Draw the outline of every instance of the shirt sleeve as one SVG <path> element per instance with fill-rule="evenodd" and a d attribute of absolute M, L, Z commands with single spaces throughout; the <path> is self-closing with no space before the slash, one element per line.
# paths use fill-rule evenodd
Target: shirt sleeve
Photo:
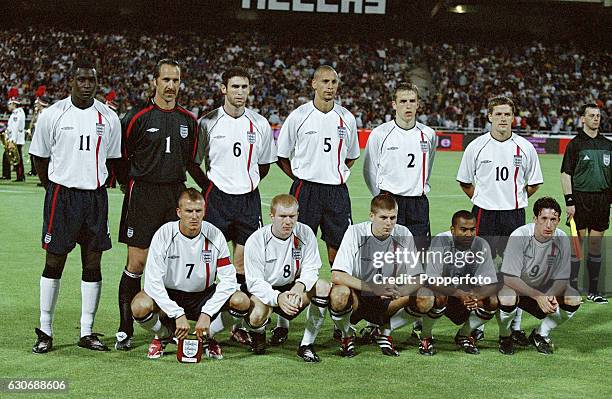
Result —
<path fill-rule="evenodd" d="M 377 137 L 373 130 L 369 136 L 366 145 L 364 156 L 364 163 L 363 172 L 366 185 L 373 196 L 379 195 L 380 191 L 377 185 L 377 179 L 379 164 L 379 147 Z"/>
<path fill-rule="evenodd" d="M 267 121 L 263 120 L 260 124 L 261 125 L 263 142 L 261 144 L 259 148 L 258 160 L 258 164 L 269 164 L 273 163 L 277 161 L 276 149 L 276 145 L 274 139 L 271 127 Z"/>
<path fill-rule="evenodd" d="M 561 167 L 561 172 L 571 176 L 572 177 L 577 164 L 577 152 L 575 148 L 574 142 L 573 140 L 568 143 L 565 151 Z"/>
<path fill-rule="evenodd" d="M 155 234 L 152 240 L 147 258 L 145 270 L 144 274 L 145 278 L 144 289 L 145 293 L 152 298 L 162 311 L 167 314 L 170 318 L 176 318 L 185 314 L 184 309 L 175 302 L 169 298 L 164 282 L 164 278 L 167 270 L 166 255 L 163 249 L 164 247 L 162 230 L 158 230 Z"/>
<path fill-rule="evenodd" d="M 531 144 L 529 147 L 529 163 L 528 167 L 526 171 L 526 180 L 528 185 L 535 185 L 543 183 L 543 177 L 540 165 L 539 158 L 535 149 Z"/>
<path fill-rule="evenodd" d="M 110 124 L 111 122 L 109 140 L 107 146 L 107 159 L 114 159 L 121 158 L 122 131 L 121 127 L 121 123 L 117 115 L 113 112 L 109 114 Z"/>
<path fill-rule="evenodd" d="M 139 119 L 133 120 L 138 112 L 136 108 L 126 114 L 121 121 L 122 138 L 121 139 L 121 150 L 127 160 L 131 157 L 135 150 L 135 144 L 137 143 L 139 135 L 139 126 L 140 124 Z"/>
<path fill-rule="evenodd" d="M 294 113 L 291 113 L 287 118 L 282 126 L 277 142 L 278 147 L 277 152 L 278 157 L 286 158 L 290 158 L 292 156 L 297 138 L 297 129 L 295 128 Z"/>
<path fill-rule="evenodd" d="M 358 250 L 358 244 L 356 241 L 356 237 L 353 226 L 350 226 L 345 233 L 342 240 L 333 263 L 332 270 L 345 272 L 350 275 L 354 275 L 355 263 L 356 260 L 355 255 Z"/>
<path fill-rule="evenodd" d="M 359 135 L 354 116 L 351 113 L 348 121 L 349 127 L 352 133 L 351 138 L 349 144 L 350 146 L 347 152 L 347 159 L 351 160 L 358 159 L 360 155 L 359 139 Z"/>
<path fill-rule="evenodd" d="M 191 153 L 188 158 L 198 165 L 202 164 L 203 158 L 203 149 L 201 145 L 202 139 L 201 131 L 200 126 L 198 120 L 193 117 L 190 124 L 191 128 L 193 132 L 193 145 L 190 149 Z"/>
<path fill-rule="evenodd" d="M 458 171 L 456 180 L 463 183 L 469 184 L 473 184 L 474 180 L 475 168 L 473 156 L 473 145 L 468 145 L 463 155 Z"/>
<path fill-rule="evenodd" d="M 567 236 L 561 236 L 559 242 L 559 248 L 560 252 L 559 261 L 560 262 L 557 266 L 552 276 L 552 280 L 569 280 L 570 276 L 571 268 L 570 257 L 571 253 L 571 249 L 570 238 Z"/>
<path fill-rule="evenodd" d="M 312 231 L 309 231 L 303 250 L 300 276 L 296 281 L 304 284 L 306 292 L 310 291 L 312 289 L 319 277 L 319 273 L 322 263 L 320 257 L 317 240 Z"/>
<path fill-rule="evenodd" d="M 525 241 L 529 238 L 512 234 L 509 238 L 508 243 L 504 252 L 505 253 L 500 271 L 505 274 L 517 277 L 521 277 L 523 268 L 524 258 L 523 252 Z"/>
<path fill-rule="evenodd" d="M 209 166 L 210 164 L 209 159 L 210 147 L 209 134 L 207 122 L 207 118 L 205 116 L 200 119 L 198 123 L 199 137 L 200 139 L 198 145 L 198 154 L 196 158 L 199 160 L 199 164 L 204 163 L 204 171 L 206 172 L 210 169 Z"/>
<path fill-rule="evenodd" d="M 226 240 L 218 240 L 217 244 L 219 249 L 219 253 L 217 259 L 216 269 L 217 277 L 219 281 L 214 294 L 205 304 L 202 308 L 202 312 L 212 317 L 221 310 L 224 305 L 236 291 L 238 287 L 236 276 L 236 270 L 230 259 L 229 251 Z"/>
<path fill-rule="evenodd" d="M 52 130 L 52 124 L 50 116 L 53 113 L 48 110 L 46 112 L 42 112 L 40 115 L 36 124 L 36 134 L 33 135 L 31 144 L 29 150 L 29 154 L 43 158 L 49 158 L 51 155 L 51 137 L 53 133 Z"/>
<path fill-rule="evenodd" d="M 433 167 L 434 159 L 436 154 L 437 148 L 438 139 L 437 135 L 435 131 L 432 131 L 432 135 L 430 141 L 430 150 L 429 154 L 428 171 L 427 175 L 428 177 L 428 181 L 431 175 Z"/>
<path fill-rule="evenodd" d="M 263 245 L 259 245 L 261 236 L 262 235 L 252 235 L 246 242 L 244 250 L 244 261 L 245 277 L 248 291 L 259 299 L 265 304 L 274 307 L 278 306 L 278 296 L 281 291 L 274 290 L 271 284 L 266 281 L 264 268 L 265 264 Z"/>

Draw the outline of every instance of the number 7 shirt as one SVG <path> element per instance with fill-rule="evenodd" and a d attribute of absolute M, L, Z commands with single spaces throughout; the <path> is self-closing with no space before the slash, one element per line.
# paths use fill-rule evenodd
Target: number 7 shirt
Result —
<path fill-rule="evenodd" d="M 529 202 L 525 186 L 543 184 L 543 178 L 537 153 L 533 145 L 522 137 L 513 133 L 510 138 L 502 142 L 493 138 L 490 133 L 485 133 L 470 143 L 465 150 L 457 175 L 457 181 L 475 186 L 474 196 L 470 200 L 478 207 L 487 210 L 508 210 L 525 208 Z"/>
<path fill-rule="evenodd" d="M 218 276 L 219 281 L 213 295 L 202 308 L 202 312 L 212 316 L 216 314 L 238 288 L 235 268 L 231 262 L 227 244 L 221 231 L 208 222 L 202 222 L 200 233 L 196 237 L 190 238 L 183 235 L 179 229 L 179 221 L 173 221 L 165 224 L 155 233 L 150 246 L 144 274 L 145 279 L 144 290 L 169 317 L 174 318 L 184 315 L 184 310 L 174 301 L 169 298 L 167 289 L 171 289 L 186 292 L 201 292 L 214 285 Z"/>

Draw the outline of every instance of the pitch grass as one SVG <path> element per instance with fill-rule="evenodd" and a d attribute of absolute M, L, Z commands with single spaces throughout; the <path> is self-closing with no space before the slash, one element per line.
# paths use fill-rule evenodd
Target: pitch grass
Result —
<path fill-rule="evenodd" d="M 69 396 L 82 398 L 131 397 L 385 397 L 479 397 L 554 398 L 609 397 L 610 390 L 607 377 L 612 367 L 612 305 L 602 306 L 585 303 L 572 320 L 553 332 L 556 354 L 548 357 L 537 354 L 533 348 L 519 350 L 515 357 L 498 354 L 496 339 L 498 330 L 495 321 L 488 324 L 480 356 L 470 356 L 456 349 L 452 340 L 457 329 L 446 319 L 442 318 L 435 328 L 437 355 L 431 358 L 420 356 L 407 328 L 394 333 L 394 338 L 401 353 L 399 358 L 384 357 L 376 346 L 358 346 L 358 357 L 347 359 L 337 356 L 337 344 L 331 339 L 332 324 L 328 315 L 317 342 L 317 350 L 322 359 L 321 364 L 306 364 L 294 354 L 303 332 L 304 315 L 292 322 L 289 341 L 281 348 L 270 348 L 265 356 L 253 356 L 247 349 L 229 344 L 226 331 L 218 336 L 225 351 L 225 359 L 221 361 L 204 360 L 198 365 L 179 364 L 172 353 L 155 362 L 146 359 L 146 350 L 151 337 L 136 325 L 135 349 L 130 352 L 95 353 L 75 346 L 79 336 L 80 299 L 79 283 L 81 271 L 78 250 L 70 255 L 64 273 L 54 326 L 54 351 L 45 355 L 33 355 L 30 350 L 35 338 L 33 330 L 38 325 L 39 279 L 43 267 L 44 253 L 40 246 L 41 219 L 44 194 L 32 177 L 25 183 L 0 183 L 0 252 L 1 266 L 0 293 L 0 377 L 61 379 L 69 382 Z M 432 228 L 434 234 L 448 229 L 452 213 L 461 208 L 470 209 L 470 203 L 454 181 L 461 153 L 439 153 L 435 163 L 430 196 Z M 126 259 L 126 247 L 113 241 L 114 248 L 103 255 L 103 289 L 94 331 L 104 333 L 103 341 L 112 347 L 118 322 L 117 297 L 118 282 Z M 361 164 L 358 160 L 349 181 L 355 223 L 368 218 L 369 195 L 361 174 Z M 551 195 L 562 201 L 559 180 L 560 155 L 542 155 L 541 160 L 546 183 L 535 196 Z M 274 166 L 261 186 L 264 220 L 268 222 L 268 204 L 273 195 L 287 191 L 291 182 Z M 118 189 L 109 190 L 111 232 L 116 241 L 122 196 Z M 528 334 L 536 325 L 535 319 L 525 314 L 523 325 Z M 329 267 L 323 266 L 321 276 L 329 278 Z M 325 260 L 325 249 L 321 244 L 321 253 Z"/>

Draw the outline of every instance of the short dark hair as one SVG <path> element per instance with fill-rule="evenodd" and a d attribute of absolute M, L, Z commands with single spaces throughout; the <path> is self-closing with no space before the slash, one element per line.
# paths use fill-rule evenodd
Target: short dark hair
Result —
<path fill-rule="evenodd" d="M 169 58 L 165 58 L 160 60 L 159 60 L 156 65 L 154 71 L 154 79 L 157 79 L 160 75 L 162 65 L 169 65 L 174 66 L 178 68 L 180 73 L 180 64 L 175 59 Z"/>
<path fill-rule="evenodd" d="M 250 83 L 251 80 L 250 75 L 246 69 L 241 67 L 231 67 L 225 71 L 222 75 L 222 83 L 227 87 L 229 83 L 229 80 L 234 77 L 242 77 L 246 78 Z"/>
<path fill-rule="evenodd" d="M 204 197 L 203 196 L 199 191 L 195 189 L 190 187 L 182 191 L 179 197 L 178 201 L 178 205 L 180 208 L 180 205 L 181 201 L 185 200 L 194 201 L 200 201 L 198 200 L 204 201 Z"/>
<path fill-rule="evenodd" d="M 493 108 L 500 105 L 510 105 L 512 110 L 513 114 L 516 114 L 516 110 L 515 105 L 512 99 L 506 96 L 502 95 L 489 99 L 488 104 L 488 113 L 491 114 L 493 113 Z"/>
<path fill-rule="evenodd" d="M 74 77 L 78 69 L 92 69 L 96 70 L 96 60 L 92 53 L 85 52 L 82 53 L 74 59 L 71 67 L 69 73 L 70 77 Z M 97 76 L 97 70 L 96 73 Z"/>
<path fill-rule="evenodd" d="M 394 197 L 387 193 L 382 193 L 374 197 L 371 201 L 370 212 L 375 213 L 379 210 L 395 210 L 398 206 L 396 201 Z"/>
<path fill-rule="evenodd" d="M 415 93 L 417 97 L 417 101 L 420 97 L 420 95 L 418 87 L 414 84 L 410 82 L 400 82 L 396 87 L 393 94 L 393 99 L 394 101 L 397 97 L 398 93 L 404 91 L 411 91 Z"/>
<path fill-rule="evenodd" d="M 560 217 L 561 215 L 561 208 L 558 202 L 554 198 L 550 197 L 541 197 L 534 203 L 533 208 L 534 216 L 537 218 L 543 209 L 552 209 L 557 212 Z"/>
<path fill-rule="evenodd" d="M 594 103 L 587 103 L 583 105 L 582 105 L 579 110 L 579 114 L 580 116 L 584 116 L 586 115 L 586 111 L 588 108 L 592 108 L 599 109 L 598 105 Z"/>
<path fill-rule="evenodd" d="M 455 212 L 452 217 L 452 226 L 456 226 L 460 218 L 461 219 L 468 220 L 472 220 L 476 219 L 475 215 L 471 212 L 466 210 L 460 210 L 456 212 Z"/>

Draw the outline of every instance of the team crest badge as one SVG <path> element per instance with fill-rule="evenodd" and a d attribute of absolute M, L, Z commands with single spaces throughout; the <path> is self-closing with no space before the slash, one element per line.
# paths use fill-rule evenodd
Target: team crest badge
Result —
<path fill-rule="evenodd" d="M 610 155 L 608 154 L 604 154 L 603 157 L 603 162 L 605 166 L 609 166 L 610 164 Z"/>
<path fill-rule="evenodd" d="M 185 125 L 180 125 L 179 133 L 180 133 L 181 138 L 186 139 L 188 135 L 188 127 Z"/>
<path fill-rule="evenodd" d="M 345 139 L 346 137 L 347 132 L 345 127 L 341 126 L 338 126 L 337 131 L 338 131 L 338 135 L 340 139 Z"/>
<path fill-rule="evenodd" d="M 423 153 L 428 152 L 429 148 L 428 142 L 426 141 L 420 141 L 420 144 L 421 150 Z"/>
<path fill-rule="evenodd" d="M 302 253 L 301 248 L 293 248 L 292 251 L 292 258 L 295 260 L 301 260 L 302 256 Z"/>
<path fill-rule="evenodd" d="M 202 262 L 209 263 L 213 262 L 212 261 L 212 251 L 210 250 L 202 250 L 201 254 L 201 258 Z"/>
<path fill-rule="evenodd" d="M 127 232 L 127 236 L 128 238 L 132 238 L 134 233 L 134 231 L 132 227 L 128 227 Z"/>
<path fill-rule="evenodd" d="M 44 239 L 45 244 L 49 244 L 51 242 L 52 236 L 51 234 L 47 233 L 46 232 Z"/>
<path fill-rule="evenodd" d="M 96 123 L 96 133 L 98 136 L 102 136 L 104 134 L 105 126 L 104 124 L 100 123 Z"/>
<path fill-rule="evenodd" d="M 521 167 L 522 165 L 522 155 L 514 155 L 514 166 L 517 167 Z"/>
<path fill-rule="evenodd" d="M 248 131 L 247 134 L 247 139 L 250 145 L 251 144 L 255 144 L 256 140 L 256 133 L 251 131 Z"/>

